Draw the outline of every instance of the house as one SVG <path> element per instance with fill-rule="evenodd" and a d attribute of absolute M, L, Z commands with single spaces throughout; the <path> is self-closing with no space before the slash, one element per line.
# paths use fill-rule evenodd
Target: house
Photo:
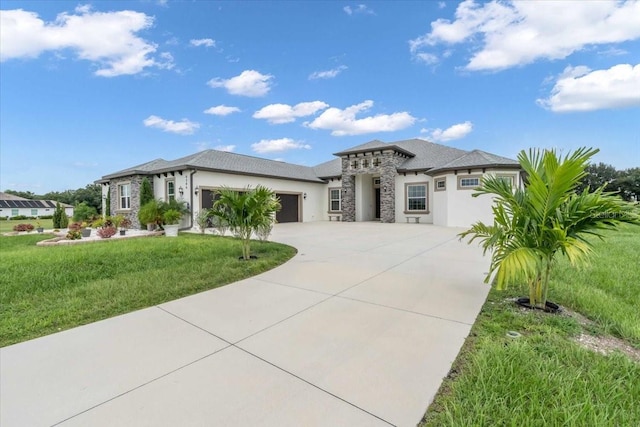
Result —
<path fill-rule="evenodd" d="M 6 217 L 10 219 L 17 216 L 33 217 L 52 216 L 55 210 L 57 201 L 47 200 L 36 200 L 28 199 L 2 192 L 0 192 L 0 217 Z M 64 209 L 67 216 L 72 217 L 74 213 L 74 207 L 68 204 L 60 203 Z"/>
<path fill-rule="evenodd" d="M 489 196 L 471 197 L 474 188 L 479 185 L 483 176 L 490 174 L 509 179 L 514 186 L 521 185 L 520 166 L 517 161 L 479 150 L 467 151 L 445 146 L 420 139 L 412 139 L 387 143 L 376 140 L 335 153 L 336 158 L 313 167 L 297 165 L 227 152 L 208 150 L 171 161 L 158 159 L 104 176 L 97 182 L 103 184 L 103 201 L 109 195 L 111 202 L 111 214 L 125 214 L 138 227 L 137 213 L 140 207 L 139 197 L 142 180 L 147 178 L 152 185 L 155 197 L 164 200 L 176 199 L 185 201 L 191 209 L 191 215 L 182 219 L 182 228 L 193 227 L 193 219 L 201 209 L 212 207 L 216 190 L 222 187 L 240 189 L 250 186 L 264 185 L 274 190 L 280 199 L 283 208 L 277 215 L 277 222 L 301 222 L 331 220 L 349 221 L 416 222 L 446 226 L 467 226 L 478 220 L 491 221 L 491 200 Z"/>

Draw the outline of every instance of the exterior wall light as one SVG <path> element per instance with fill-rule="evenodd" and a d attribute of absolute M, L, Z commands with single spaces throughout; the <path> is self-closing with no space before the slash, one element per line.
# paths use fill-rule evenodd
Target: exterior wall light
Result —
<path fill-rule="evenodd" d="M 194 193 L 197 197 L 199 190 L 199 186 L 196 186 L 194 190 Z"/>
<path fill-rule="evenodd" d="M 303 199 L 306 200 L 307 198 L 307 193 L 305 193 L 307 192 L 303 193 Z"/>
<path fill-rule="evenodd" d="M 184 191 L 182 187 L 180 186 L 178 191 L 179 191 L 180 196 L 182 197 L 184 195 Z"/>

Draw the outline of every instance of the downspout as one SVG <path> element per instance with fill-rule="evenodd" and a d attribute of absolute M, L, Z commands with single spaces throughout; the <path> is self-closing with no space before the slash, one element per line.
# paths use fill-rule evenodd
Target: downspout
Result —
<path fill-rule="evenodd" d="M 196 170 L 192 170 L 190 174 L 189 190 L 190 198 L 190 224 L 189 229 L 193 228 L 194 218 L 194 194 L 193 179 L 193 175 L 198 171 Z"/>

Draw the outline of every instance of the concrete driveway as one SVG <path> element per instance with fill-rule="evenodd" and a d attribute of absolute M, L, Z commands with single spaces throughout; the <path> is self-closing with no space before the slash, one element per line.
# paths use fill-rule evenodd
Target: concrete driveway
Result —
<path fill-rule="evenodd" d="M 278 426 L 366 426 L 387 425 L 412 426 L 418 423 L 450 368 L 485 299 L 489 287 L 481 282 L 489 264 L 478 247 L 458 242 L 455 229 L 416 224 L 318 222 L 277 225 L 272 239 L 298 247 L 299 253 L 288 263 L 261 275 L 214 290 L 1 349 L 0 354 L 0 424 L 4 426 Z"/>

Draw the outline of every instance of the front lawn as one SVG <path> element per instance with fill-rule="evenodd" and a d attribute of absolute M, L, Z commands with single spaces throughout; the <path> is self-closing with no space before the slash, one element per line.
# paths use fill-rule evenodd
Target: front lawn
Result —
<path fill-rule="evenodd" d="M 182 233 L 178 238 L 154 237 L 95 242 L 77 245 L 37 247 L 35 242 L 52 237 L 46 235 L 0 236 L 0 347 L 23 341 L 161 303 L 220 286 L 264 272 L 285 262 L 295 254 L 295 248 L 271 242 L 252 242 L 252 253 L 258 256 L 258 260 L 240 261 L 241 245 L 236 239 Z"/>
<path fill-rule="evenodd" d="M 33 219 L 19 220 L 8 220 L 2 219 L 0 222 L 0 233 L 4 233 L 13 231 L 13 227 L 19 224 L 30 224 L 36 227 L 40 224 L 44 228 L 49 230 L 53 229 L 53 219 L 41 219 L 37 220 Z M 32 233 L 36 233 L 35 229 Z"/>
<path fill-rule="evenodd" d="M 620 232 L 609 232 L 607 241 L 596 241 L 591 266 L 580 271 L 571 270 L 563 259 L 553 275 L 549 299 L 572 311 L 557 316 L 519 308 L 512 303 L 512 297 L 527 295 L 527 290 L 491 291 L 462 350 L 420 426 L 481 426 L 498 425 L 521 426 L 640 426 L 640 286 L 640 227 L 624 226 Z M 606 344 L 626 348 L 626 353 L 616 350 L 606 355 L 593 351 L 598 347 L 606 350 Z M 522 334 L 520 338 L 506 337 L 508 330 Z M 589 319 L 582 318 L 577 311 Z"/>

